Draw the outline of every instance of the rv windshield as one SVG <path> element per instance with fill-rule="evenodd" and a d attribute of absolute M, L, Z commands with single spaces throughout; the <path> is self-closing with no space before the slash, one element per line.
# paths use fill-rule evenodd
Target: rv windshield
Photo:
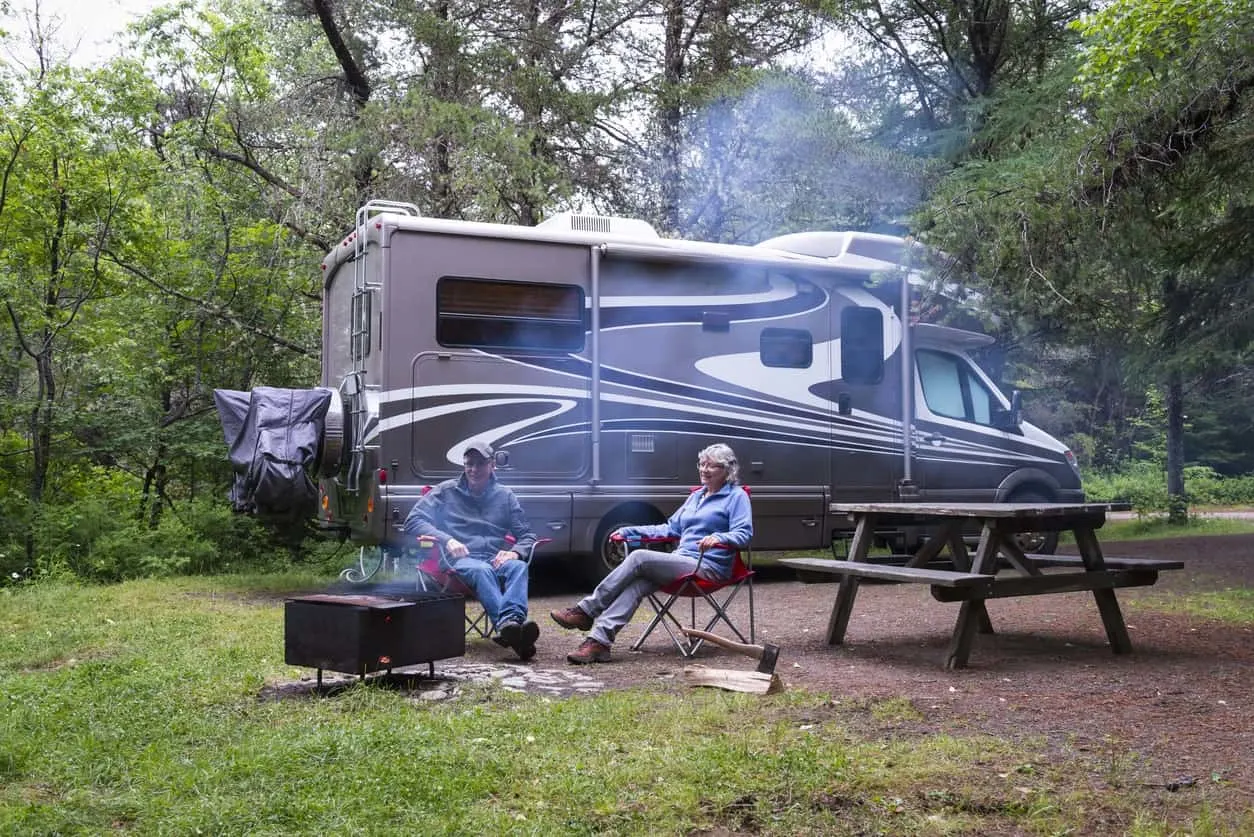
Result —
<path fill-rule="evenodd" d="M 923 348 L 916 353 L 917 371 L 927 408 L 936 415 L 991 426 L 996 409 L 1000 408 L 1000 402 L 996 396 L 974 372 L 965 359 L 957 355 Z"/>

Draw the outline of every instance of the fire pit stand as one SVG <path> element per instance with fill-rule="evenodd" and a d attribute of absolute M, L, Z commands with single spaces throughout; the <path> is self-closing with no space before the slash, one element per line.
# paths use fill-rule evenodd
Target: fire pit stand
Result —
<path fill-rule="evenodd" d="M 317 688 L 322 688 L 323 669 L 365 677 L 369 673 L 427 663 L 429 675 L 434 677 L 434 661 L 461 656 L 465 654 L 465 635 L 463 629 L 465 606 L 463 597 L 441 593 L 414 592 L 398 598 L 369 595 L 344 595 L 322 594 L 292 598 L 285 601 L 285 662 L 290 665 L 317 668 Z"/>

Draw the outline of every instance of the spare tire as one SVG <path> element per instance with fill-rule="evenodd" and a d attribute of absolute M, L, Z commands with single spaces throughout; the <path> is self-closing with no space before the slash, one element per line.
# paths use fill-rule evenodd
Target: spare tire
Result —
<path fill-rule="evenodd" d="M 333 477 L 339 473 L 343 459 L 343 453 L 346 447 L 345 420 L 343 401 L 338 390 L 329 388 L 318 388 L 318 390 L 329 393 L 330 398 L 323 424 L 320 440 L 317 464 L 317 475 L 324 477 Z"/>

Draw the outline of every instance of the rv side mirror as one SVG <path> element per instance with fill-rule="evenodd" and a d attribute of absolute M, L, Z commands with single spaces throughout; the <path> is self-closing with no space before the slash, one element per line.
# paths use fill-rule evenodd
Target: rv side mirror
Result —
<path fill-rule="evenodd" d="M 993 423 L 996 428 L 1004 430 L 1011 430 L 1018 429 L 1022 423 L 1021 406 L 1022 397 L 1020 391 L 1014 390 L 1010 397 L 1010 408 L 1006 410 L 996 410 L 993 417 Z"/>

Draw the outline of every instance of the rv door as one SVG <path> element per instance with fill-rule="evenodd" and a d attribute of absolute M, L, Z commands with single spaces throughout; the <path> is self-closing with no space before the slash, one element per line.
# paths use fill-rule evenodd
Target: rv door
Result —
<path fill-rule="evenodd" d="M 830 391 L 831 431 L 830 455 L 831 493 L 833 501 L 860 502 L 894 500 L 894 490 L 903 473 L 900 413 L 899 370 L 885 356 L 885 331 L 889 323 L 882 308 L 874 305 L 860 305 L 835 293 L 830 307 L 833 339 L 829 343 L 829 363 L 833 380 Z"/>

